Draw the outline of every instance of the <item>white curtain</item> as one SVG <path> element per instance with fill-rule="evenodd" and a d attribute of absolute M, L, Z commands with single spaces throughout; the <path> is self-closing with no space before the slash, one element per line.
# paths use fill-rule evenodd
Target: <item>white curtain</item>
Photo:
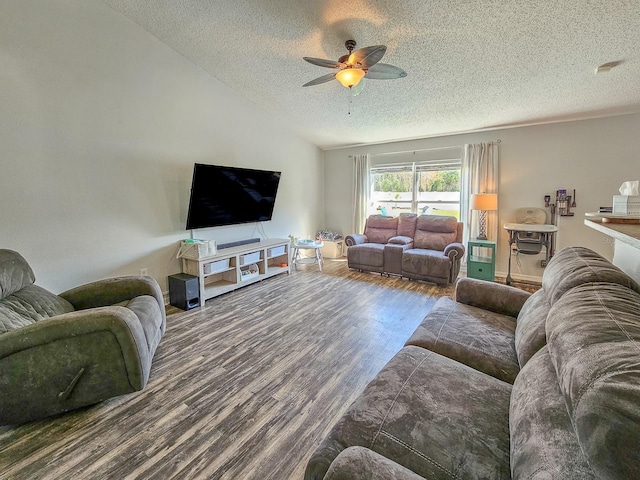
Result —
<path fill-rule="evenodd" d="M 463 241 L 466 246 L 469 239 L 477 237 L 479 212 L 470 211 L 470 195 L 477 193 L 493 193 L 498 194 L 498 181 L 499 155 L 498 142 L 484 142 L 476 144 L 465 144 L 464 149 L 464 155 L 462 165 L 461 220 L 464 226 Z M 498 236 L 498 211 L 488 211 L 487 216 L 487 234 L 488 240 L 497 242 Z"/>
<path fill-rule="evenodd" d="M 370 194 L 371 190 L 370 179 L 370 154 L 365 154 L 361 155 L 355 155 L 353 159 L 354 171 L 353 208 L 353 233 L 363 233 L 368 212 L 368 208 L 370 201 Z"/>

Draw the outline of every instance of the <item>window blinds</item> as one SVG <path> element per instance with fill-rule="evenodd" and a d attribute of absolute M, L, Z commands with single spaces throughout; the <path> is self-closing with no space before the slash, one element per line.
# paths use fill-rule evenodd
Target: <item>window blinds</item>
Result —
<path fill-rule="evenodd" d="M 390 164 L 374 166 L 370 170 L 372 174 L 395 173 L 413 172 L 414 170 L 418 172 L 450 170 L 461 169 L 461 159 L 447 159 L 445 160 L 439 160 L 435 161 L 398 164 Z"/>

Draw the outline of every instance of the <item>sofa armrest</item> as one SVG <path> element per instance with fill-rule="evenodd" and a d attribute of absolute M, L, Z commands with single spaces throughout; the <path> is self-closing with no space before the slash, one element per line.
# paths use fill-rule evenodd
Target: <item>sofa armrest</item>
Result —
<path fill-rule="evenodd" d="M 141 390 L 147 383 L 151 367 L 152 354 L 146 341 L 144 328 L 134 311 L 120 306 L 113 306 L 73 312 L 51 317 L 22 328 L 0 335 L 0 406 L 0 424 L 14 424 L 27 422 L 99 402 L 107 398 Z"/>
<path fill-rule="evenodd" d="M 465 246 L 461 243 L 451 243 L 445 247 L 444 251 L 444 255 L 449 257 L 452 261 L 461 260 L 464 255 L 465 251 Z"/>
<path fill-rule="evenodd" d="M 477 307 L 497 313 L 515 317 L 517 317 L 525 301 L 529 298 L 531 294 L 522 290 L 509 286 L 492 282 L 465 277 L 458 279 L 455 291 L 455 299 L 458 302 Z"/>
<path fill-rule="evenodd" d="M 352 246 L 365 243 L 368 241 L 367 236 L 363 234 L 350 234 L 352 235 L 347 235 L 345 238 L 345 242 L 347 246 Z"/>
<path fill-rule="evenodd" d="M 129 382 L 135 390 L 141 389 L 146 381 L 146 377 L 144 365 L 149 365 L 149 352 L 144 331 L 142 325 L 134 312 L 124 307 L 118 306 L 113 306 L 73 312 L 51 317 L 22 328 L 10 331 L 0 336 L 0 363 L 5 358 L 17 353 L 67 339 L 80 337 L 86 335 L 101 333 L 115 337 L 127 371 Z M 68 348 L 59 353 L 67 358 L 66 363 L 72 364 L 75 353 Z M 91 349 L 92 345 L 87 343 L 86 348 Z"/>
<path fill-rule="evenodd" d="M 356 479 L 379 480 L 393 479 L 400 480 L 424 480 L 422 477 L 401 465 L 365 447 L 357 446 L 352 446 L 344 450 L 335 458 L 325 476 L 323 480 L 352 480 Z"/>
<path fill-rule="evenodd" d="M 399 235 L 400 236 L 395 236 L 389 239 L 388 242 L 389 244 L 402 245 L 408 245 L 411 247 L 413 243 L 413 238 L 407 236 L 403 236 Z"/>
<path fill-rule="evenodd" d="M 76 310 L 83 310 L 92 308 L 109 306 L 144 295 L 149 295 L 155 298 L 165 319 L 164 299 L 160 288 L 157 282 L 152 277 L 146 276 L 123 276 L 100 280 L 76 287 L 58 295 L 71 303 Z"/>

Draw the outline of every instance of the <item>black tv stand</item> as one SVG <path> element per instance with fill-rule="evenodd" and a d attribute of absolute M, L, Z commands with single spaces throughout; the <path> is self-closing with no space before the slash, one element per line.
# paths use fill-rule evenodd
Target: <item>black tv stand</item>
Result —
<path fill-rule="evenodd" d="M 237 241 L 220 244 L 216 247 L 219 249 L 222 249 L 234 247 L 249 244 L 255 243 L 259 243 L 261 241 L 260 238 L 251 238 L 249 239 L 239 240 Z"/>

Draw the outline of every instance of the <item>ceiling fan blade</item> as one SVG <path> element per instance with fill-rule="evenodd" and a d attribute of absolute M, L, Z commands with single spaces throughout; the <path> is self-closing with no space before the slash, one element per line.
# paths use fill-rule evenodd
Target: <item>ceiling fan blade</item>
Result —
<path fill-rule="evenodd" d="M 369 46 L 352 52 L 349 58 L 348 62 L 350 65 L 354 65 L 358 63 L 365 68 L 369 68 L 376 64 L 383 57 L 386 52 L 387 47 L 383 45 L 378 45 L 376 46 Z"/>
<path fill-rule="evenodd" d="M 334 73 L 330 73 L 325 75 L 324 75 L 304 84 L 303 87 L 312 86 L 328 82 L 334 79 L 336 74 Z"/>
<path fill-rule="evenodd" d="M 358 84 L 350 88 L 350 94 L 355 97 L 359 95 L 363 90 L 365 88 L 366 82 L 363 77 Z"/>
<path fill-rule="evenodd" d="M 388 64 L 378 63 L 368 69 L 366 73 L 365 77 L 371 79 L 394 79 L 406 77 L 407 73 L 402 69 L 398 67 Z"/>
<path fill-rule="evenodd" d="M 347 66 L 340 62 L 331 60 L 315 58 L 311 57 L 303 57 L 304 60 L 312 64 L 323 67 L 330 68 L 343 68 Z"/>

